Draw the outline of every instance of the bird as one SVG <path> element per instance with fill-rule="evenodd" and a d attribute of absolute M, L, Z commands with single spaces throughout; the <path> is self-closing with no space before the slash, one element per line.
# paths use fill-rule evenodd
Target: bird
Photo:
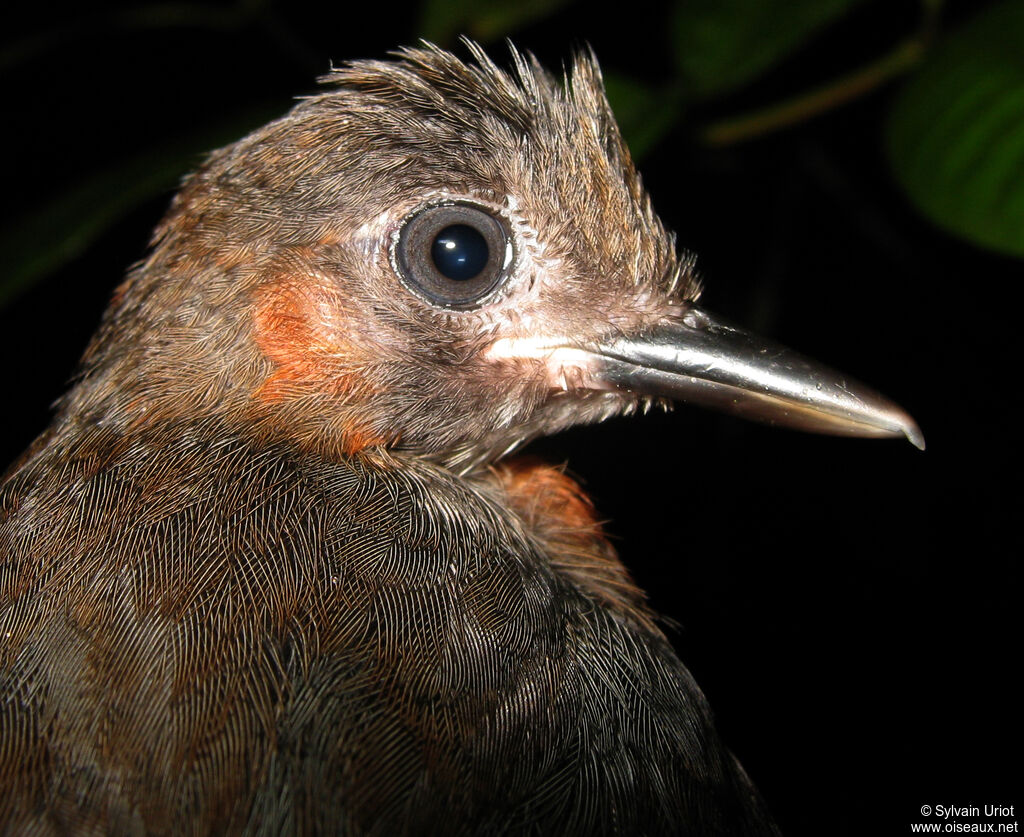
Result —
<path fill-rule="evenodd" d="M 658 219 L 614 119 L 594 55 L 583 50 L 560 78 L 514 47 L 505 68 L 470 41 L 466 58 L 424 42 L 381 60 L 357 60 L 331 70 L 320 88 L 279 119 L 211 155 L 182 183 L 145 256 L 116 290 L 52 423 L 5 474 L 0 497 L 0 821 L 11 834 L 680 835 L 776 835 L 772 812 L 716 730 L 711 708 L 607 537 L 594 504 L 565 470 L 520 451 L 539 436 L 676 401 L 704 404 L 779 425 L 854 436 L 924 438 L 908 413 L 864 385 L 725 321 L 700 307 L 696 264 Z"/>

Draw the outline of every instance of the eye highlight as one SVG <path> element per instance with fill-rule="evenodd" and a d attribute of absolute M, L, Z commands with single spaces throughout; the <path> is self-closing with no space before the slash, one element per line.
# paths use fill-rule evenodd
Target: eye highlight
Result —
<path fill-rule="evenodd" d="M 513 259 L 512 237 L 503 219 L 480 207 L 468 204 L 445 204 L 426 207 L 406 219 L 398 235 L 394 250 L 394 264 L 406 286 L 436 306 L 457 309 L 472 308 L 508 279 Z"/>

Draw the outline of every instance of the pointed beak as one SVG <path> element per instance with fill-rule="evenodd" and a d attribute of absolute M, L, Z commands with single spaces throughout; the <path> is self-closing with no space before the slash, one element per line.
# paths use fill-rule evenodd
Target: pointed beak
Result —
<path fill-rule="evenodd" d="M 910 415 L 876 391 L 844 375 L 799 354 L 732 325 L 694 306 L 679 317 L 664 321 L 640 334 L 618 336 L 590 350 L 592 375 L 608 388 L 709 406 L 755 420 L 811 432 L 864 437 L 906 437 L 916 448 L 925 449 L 924 437 Z"/>

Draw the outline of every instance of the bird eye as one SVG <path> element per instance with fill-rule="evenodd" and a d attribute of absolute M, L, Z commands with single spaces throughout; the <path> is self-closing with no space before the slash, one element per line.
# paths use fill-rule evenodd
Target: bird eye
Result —
<path fill-rule="evenodd" d="M 394 263 L 406 285 L 433 304 L 449 308 L 470 308 L 497 288 L 509 276 L 513 253 L 511 235 L 502 220 L 481 208 L 464 204 L 429 206 L 408 218 L 400 230 L 394 249 Z"/>

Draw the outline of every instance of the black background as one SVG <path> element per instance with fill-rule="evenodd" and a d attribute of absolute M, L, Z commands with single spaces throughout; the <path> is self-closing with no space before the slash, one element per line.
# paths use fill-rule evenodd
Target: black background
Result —
<path fill-rule="evenodd" d="M 905 443 L 835 439 L 774 430 L 687 408 L 575 430 L 533 446 L 584 480 L 623 556 L 657 609 L 675 621 L 672 639 L 714 705 L 724 735 L 761 788 L 787 834 L 906 834 L 922 805 L 1020 802 L 1019 422 L 1019 309 L 1009 302 L 1024 275 L 1024 265 L 954 240 L 919 217 L 894 186 L 881 151 L 882 121 L 896 84 L 834 113 L 754 143 L 711 152 L 691 140 L 684 123 L 640 165 L 663 219 L 700 258 L 707 307 L 872 383 L 916 416 L 929 442 L 924 454 Z M 102 13 L 37 5 L 5 37 L 33 44 L 33 54 L 3 72 L 6 207 L 8 222 L 87 173 L 205 123 L 265 103 L 282 113 L 333 61 L 378 56 L 417 37 L 417 10 L 391 2 L 372 9 L 298 2 L 277 9 L 278 25 L 111 26 Z M 4 387 L 2 458 L 10 462 L 42 428 L 114 286 L 143 249 L 168 200 L 165 195 L 132 215 L 75 262 L 0 310 Z M 601 13 L 580 2 L 517 34 L 514 40 L 557 68 L 575 46 L 589 41 L 604 64 L 654 83 L 668 71 L 664 4 L 641 0 Z M 876 2 L 750 89 L 690 118 L 690 125 L 784 95 L 872 57 L 912 26 L 915 4 L 895 2 L 881 16 Z M 948 10 L 953 23 L 987 4 L 960 2 Z"/>

